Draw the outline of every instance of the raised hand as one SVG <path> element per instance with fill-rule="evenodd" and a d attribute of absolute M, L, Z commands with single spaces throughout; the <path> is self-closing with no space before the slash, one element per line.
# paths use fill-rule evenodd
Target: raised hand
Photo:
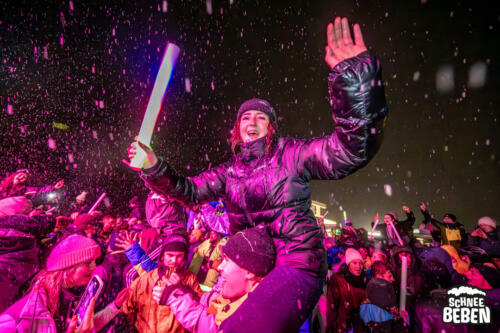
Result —
<path fill-rule="evenodd" d="M 402 209 L 405 213 L 410 214 L 411 211 L 408 206 L 403 205 L 402 208 Z"/>
<path fill-rule="evenodd" d="M 64 180 L 59 180 L 54 186 L 55 189 L 59 189 L 63 187 L 64 185 Z"/>
<path fill-rule="evenodd" d="M 147 169 L 152 167 L 157 164 L 158 160 L 157 156 L 151 148 L 139 141 L 138 142 L 137 136 L 127 149 L 128 157 L 130 161 L 125 160 L 121 160 L 126 164 L 132 169 L 137 171 L 143 169 Z M 130 164 L 133 159 L 138 151 L 138 150 L 142 150 L 145 154 L 145 158 L 143 164 L 140 168 L 132 167 Z"/>
<path fill-rule="evenodd" d="M 426 211 L 426 207 L 425 203 L 422 202 L 420 206 L 420 209 L 425 212 Z"/>
<path fill-rule="evenodd" d="M 333 68 L 339 63 L 346 59 L 353 57 L 367 50 L 363 40 L 361 30 L 358 24 L 354 24 L 353 28 L 354 36 L 354 43 L 352 39 L 349 24 L 347 18 L 336 17 L 333 24 L 329 23 L 327 27 L 327 45 L 325 48 L 326 53 L 325 58 L 326 63 L 332 68 Z"/>
<path fill-rule="evenodd" d="M 116 244 L 115 242 L 116 247 L 120 248 L 125 251 L 129 249 L 136 241 L 139 234 L 135 234 L 132 238 L 127 230 L 126 232 L 120 234 L 116 239 Z"/>

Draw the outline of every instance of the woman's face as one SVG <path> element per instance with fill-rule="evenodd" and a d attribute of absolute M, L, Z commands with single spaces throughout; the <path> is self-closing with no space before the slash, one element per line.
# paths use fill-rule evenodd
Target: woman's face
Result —
<path fill-rule="evenodd" d="M 69 270 L 67 278 L 67 288 L 73 288 L 87 285 L 91 278 L 94 271 L 96 267 L 96 263 L 94 259 L 92 261 L 85 263 L 80 264 L 73 267 Z"/>
<path fill-rule="evenodd" d="M 356 259 L 350 262 L 348 267 L 350 272 L 354 275 L 356 276 L 360 276 L 364 268 L 363 263 L 360 259 Z"/>
<path fill-rule="evenodd" d="M 240 136 L 243 142 L 247 143 L 263 137 L 268 134 L 268 126 L 270 121 L 268 116 L 264 113 L 259 111 L 254 111 L 250 110 L 252 111 L 247 111 L 241 116 L 240 121 Z"/>

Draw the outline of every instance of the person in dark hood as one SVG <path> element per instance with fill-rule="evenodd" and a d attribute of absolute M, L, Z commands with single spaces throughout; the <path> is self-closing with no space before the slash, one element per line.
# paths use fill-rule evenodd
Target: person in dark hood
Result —
<path fill-rule="evenodd" d="M 441 245 L 452 245 L 458 250 L 462 244 L 465 244 L 466 238 L 466 233 L 463 224 L 459 223 L 455 215 L 450 213 L 444 214 L 442 222 L 432 217 L 430 213 L 429 213 L 425 204 L 421 202 L 420 208 L 423 215 L 425 219 L 424 223 L 426 224 L 430 222 L 435 227 L 439 229 L 441 234 Z"/>
<path fill-rule="evenodd" d="M 277 134 L 278 118 L 274 107 L 266 100 L 255 98 L 245 101 L 238 110 L 231 140 L 234 157 L 228 162 L 213 168 L 195 177 L 185 177 L 176 172 L 165 159 L 157 157 L 151 148 L 140 142 L 133 142 L 127 151 L 132 160 L 138 150 L 143 150 L 146 157 L 142 166 L 142 176 L 148 186 L 157 193 L 165 194 L 189 205 L 197 205 L 222 198 L 227 206 L 231 234 L 247 228 L 263 224 L 267 226 L 276 244 L 277 252 L 277 266 L 263 281 L 276 279 L 276 285 L 291 286 L 287 290 L 301 305 L 301 312 L 298 316 L 304 322 L 320 297 L 327 268 L 322 233 L 311 210 L 310 181 L 314 179 L 333 180 L 344 178 L 367 164 L 379 148 L 387 110 L 381 74 L 380 61 L 368 53 L 363 41 L 359 25 L 354 25 L 354 42 L 347 19 L 338 17 L 333 24 L 328 24 L 326 54 L 325 59 L 331 70 L 328 80 L 329 84 L 330 100 L 335 128 L 332 134 L 324 137 L 309 139 L 279 138 Z M 243 320 L 232 321 L 229 327 L 233 331 L 255 326 L 262 330 L 270 329 L 268 323 L 273 323 L 273 327 L 279 331 L 295 331 L 299 328 L 290 326 L 297 316 L 294 304 L 290 304 L 290 309 L 278 310 L 294 317 L 277 321 L 275 311 L 271 311 L 275 296 L 272 290 L 264 290 L 270 283 L 262 283 L 255 291 L 256 296 L 240 306 L 234 316 Z M 245 314 L 266 311 L 261 323 L 254 322 L 253 317 Z M 292 288 L 294 278 L 302 281 L 301 288 Z"/>

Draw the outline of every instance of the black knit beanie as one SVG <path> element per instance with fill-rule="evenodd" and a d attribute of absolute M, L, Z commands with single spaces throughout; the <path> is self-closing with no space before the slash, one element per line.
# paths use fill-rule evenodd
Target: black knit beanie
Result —
<path fill-rule="evenodd" d="M 276 113 L 274 109 L 267 100 L 260 99 L 256 98 L 252 98 L 242 103 L 238 110 L 237 119 L 238 119 L 247 111 L 253 110 L 262 112 L 269 116 L 270 120 L 275 128 L 277 124 L 277 118 Z"/>
<path fill-rule="evenodd" d="M 276 253 L 273 240 L 265 229 L 257 227 L 254 227 L 237 233 L 229 238 L 228 242 L 223 246 L 223 253 L 238 265 L 243 268 L 259 276 L 264 276 L 270 272 L 275 265 Z"/>
<path fill-rule="evenodd" d="M 176 251 L 188 253 L 188 241 L 187 237 L 183 234 L 177 233 L 173 233 L 173 234 L 162 236 L 163 240 L 163 249 L 161 254 L 163 255 L 163 252 L 168 251 Z"/>

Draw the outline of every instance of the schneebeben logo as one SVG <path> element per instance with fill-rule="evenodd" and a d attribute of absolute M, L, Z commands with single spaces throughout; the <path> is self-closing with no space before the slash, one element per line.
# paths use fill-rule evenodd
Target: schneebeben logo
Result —
<path fill-rule="evenodd" d="M 447 306 L 443 308 L 442 320 L 444 323 L 463 324 L 489 324 L 491 321 L 491 312 L 489 307 L 485 305 L 485 300 L 486 292 L 478 288 L 467 286 L 459 286 L 451 289 L 447 291 Z"/>

